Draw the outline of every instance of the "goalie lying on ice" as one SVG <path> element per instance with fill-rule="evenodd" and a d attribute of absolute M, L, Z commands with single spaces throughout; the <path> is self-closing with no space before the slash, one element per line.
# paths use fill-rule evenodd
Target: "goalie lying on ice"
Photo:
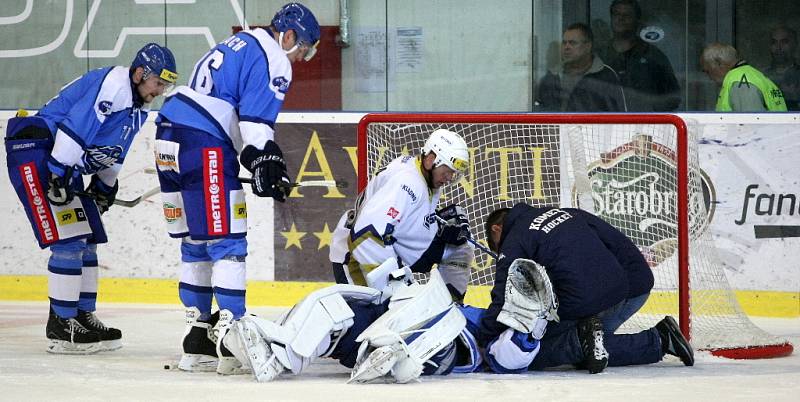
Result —
<path fill-rule="evenodd" d="M 223 340 L 226 346 L 246 367 L 250 367 L 258 382 L 272 381 L 283 373 L 301 374 L 316 358 L 333 358 L 352 370 L 350 382 L 363 383 L 377 380 L 404 383 L 418 379 L 422 375 L 445 375 L 451 372 L 466 373 L 482 369 L 484 360 L 477 347 L 474 335 L 484 310 L 473 307 L 455 305 L 438 271 L 433 270 L 427 283 L 397 287 L 389 300 L 381 302 L 381 293 L 372 288 L 340 284 L 313 292 L 276 322 L 253 316 L 246 316 L 236 322 Z M 539 351 L 537 321 L 555 318 L 553 292 L 540 285 L 548 282 L 537 278 L 532 285 L 517 287 L 528 289 L 513 298 L 517 303 L 526 305 L 525 313 L 511 309 L 509 314 L 519 330 L 509 328 L 487 347 L 486 361 L 489 368 L 498 372 L 513 372 L 525 370 Z M 547 307 L 535 308 L 541 300 L 549 300 Z"/>

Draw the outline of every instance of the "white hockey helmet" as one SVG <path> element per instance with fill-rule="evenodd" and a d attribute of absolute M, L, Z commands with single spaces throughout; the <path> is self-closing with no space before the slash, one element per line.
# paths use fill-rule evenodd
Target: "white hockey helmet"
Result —
<path fill-rule="evenodd" d="M 429 136 L 422 150 L 424 156 L 433 151 L 436 155 L 434 163 L 434 167 L 444 164 L 453 170 L 459 176 L 465 173 L 469 165 L 469 151 L 466 143 L 459 135 L 452 131 L 445 129 L 437 129 Z"/>

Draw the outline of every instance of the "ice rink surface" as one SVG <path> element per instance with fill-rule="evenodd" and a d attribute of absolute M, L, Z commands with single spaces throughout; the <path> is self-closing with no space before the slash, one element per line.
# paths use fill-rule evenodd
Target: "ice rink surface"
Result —
<path fill-rule="evenodd" d="M 284 375 L 273 383 L 256 383 L 251 375 L 221 376 L 214 373 L 188 373 L 173 369 L 165 370 L 164 365 L 177 363 L 184 320 L 182 306 L 114 304 L 100 305 L 97 316 L 107 324 L 122 329 L 124 347 L 120 350 L 85 356 L 52 355 L 45 352 L 44 328 L 48 310 L 47 303 L 0 302 L 0 388 L 0 401 L 172 401 L 266 400 L 385 401 L 393 400 L 448 401 L 452 400 L 493 401 L 521 400 L 532 401 L 715 401 L 800 401 L 800 353 L 778 359 L 745 361 L 718 358 L 702 352 L 697 353 L 695 367 L 685 367 L 675 358 L 654 365 L 610 368 L 597 376 L 569 369 L 527 373 L 519 375 L 468 374 L 424 378 L 418 383 L 401 385 L 389 384 L 348 385 L 349 371 L 333 361 L 319 361 L 300 376 Z M 774 334 L 788 337 L 796 347 L 800 344 L 800 319 L 757 319 L 753 322 Z M 252 313 L 276 318 L 284 308 L 256 308 Z"/>

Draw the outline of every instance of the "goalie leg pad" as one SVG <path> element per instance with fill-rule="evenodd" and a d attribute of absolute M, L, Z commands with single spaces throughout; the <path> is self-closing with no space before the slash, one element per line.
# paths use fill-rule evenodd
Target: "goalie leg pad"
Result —
<path fill-rule="evenodd" d="M 257 350 L 261 358 L 257 360 L 260 365 L 273 365 L 278 364 L 296 374 L 300 373 L 314 358 L 327 355 L 333 351 L 340 340 L 353 324 L 354 314 L 346 300 L 355 300 L 366 303 L 376 303 L 380 297 L 380 292 L 369 288 L 351 285 L 334 285 L 311 293 L 276 322 L 252 316 L 246 316 L 239 320 L 242 324 L 238 328 L 239 335 L 244 344 L 239 347 L 237 352 L 232 351 L 235 356 L 241 356 Z M 252 365 L 253 372 L 258 377 L 259 365 Z M 249 357 L 250 364 L 257 364 Z M 265 347 L 269 349 L 268 353 L 264 352 Z M 269 359 L 277 359 L 276 363 Z"/>
<path fill-rule="evenodd" d="M 276 355 L 272 350 L 269 340 L 265 338 L 262 331 L 254 320 L 257 317 L 246 316 L 234 323 L 224 340 L 225 345 L 240 362 L 250 367 L 255 378 L 259 382 L 263 382 L 272 381 L 285 371 L 285 367 L 281 364 Z"/>
<path fill-rule="evenodd" d="M 509 268 L 505 291 L 505 301 L 501 311 L 498 315 L 497 321 L 502 323 L 513 329 L 523 333 L 531 333 L 534 338 L 539 339 L 543 337 L 548 321 L 560 321 L 557 315 L 558 303 L 551 283 L 544 267 L 531 260 L 523 259 L 515 259 Z"/>
<path fill-rule="evenodd" d="M 432 271 L 430 279 L 425 285 L 415 284 L 401 289 L 392 297 L 388 310 L 356 339 L 361 343 L 355 368 L 352 373 L 350 382 L 367 382 L 384 375 L 390 371 L 396 382 L 403 383 L 414 380 L 422 374 L 425 363 L 440 351 L 449 346 L 466 325 L 466 320 L 459 310 L 452 302 L 450 294 L 441 277 L 436 271 Z"/>

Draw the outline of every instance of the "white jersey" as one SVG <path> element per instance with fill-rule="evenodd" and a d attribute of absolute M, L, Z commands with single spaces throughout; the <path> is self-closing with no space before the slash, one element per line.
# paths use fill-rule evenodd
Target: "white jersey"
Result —
<path fill-rule="evenodd" d="M 375 176 L 369 183 L 356 204 L 355 221 L 348 225 L 348 212 L 341 218 L 333 235 L 330 256 L 332 263 L 340 263 L 348 267 L 352 283 L 366 285 L 365 275 L 390 258 L 398 257 L 402 265 L 413 266 L 430 246 L 438 230 L 435 214 L 441 191 L 440 189 L 430 190 L 422 173 L 421 158 L 412 156 L 404 156 L 394 160 Z"/>

